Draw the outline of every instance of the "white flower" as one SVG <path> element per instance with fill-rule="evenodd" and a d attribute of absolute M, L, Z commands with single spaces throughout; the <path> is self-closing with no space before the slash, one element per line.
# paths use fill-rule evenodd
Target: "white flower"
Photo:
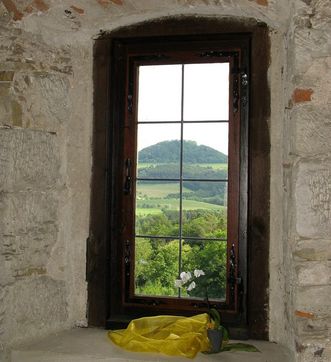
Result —
<path fill-rule="evenodd" d="M 182 279 L 183 284 L 189 281 L 192 277 L 191 273 L 189 272 L 182 272 L 180 275 L 181 281 Z"/>
<path fill-rule="evenodd" d="M 203 272 L 205 271 L 196 269 L 194 271 L 194 275 L 195 277 L 199 277 L 206 274 Z"/>
<path fill-rule="evenodd" d="M 183 281 L 180 279 L 176 279 L 178 280 L 175 280 L 174 286 L 178 288 L 181 288 L 183 285 Z"/>
<path fill-rule="evenodd" d="M 188 287 L 187 286 L 187 291 L 190 291 L 196 287 L 196 284 L 193 280 L 193 283 L 192 281 Z"/>

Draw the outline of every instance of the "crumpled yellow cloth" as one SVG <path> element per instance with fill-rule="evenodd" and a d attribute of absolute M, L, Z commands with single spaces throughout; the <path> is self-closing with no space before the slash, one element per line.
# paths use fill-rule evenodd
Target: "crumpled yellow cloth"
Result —
<path fill-rule="evenodd" d="M 207 333 L 208 314 L 204 313 L 192 317 L 166 316 L 145 317 L 138 319 L 132 320 L 126 329 L 110 331 L 108 333 L 109 338 L 117 345 L 130 351 L 139 352 L 160 352 L 168 355 L 194 358 L 198 352 L 207 351 L 210 346 Z"/>

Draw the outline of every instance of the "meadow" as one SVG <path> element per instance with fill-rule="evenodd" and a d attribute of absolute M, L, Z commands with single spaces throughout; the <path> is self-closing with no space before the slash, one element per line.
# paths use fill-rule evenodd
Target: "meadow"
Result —
<path fill-rule="evenodd" d="M 136 203 L 136 216 L 143 216 L 160 213 L 164 210 L 179 210 L 179 198 L 167 198 L 168 195 L 179 193 L 179 185 L 177 182 L 167 183 L 162 182 L 162 183 L 151 184 L 147 183 L 139 183 L 137 190 Z M 198 209 L 203 210 L 222 210 L 226 207 L 196 200 L 184 199 L 183 202 L 183 210 L 194 210 Z M 195 193 L 184 187 L 182 192 L 187 195 Z"/>

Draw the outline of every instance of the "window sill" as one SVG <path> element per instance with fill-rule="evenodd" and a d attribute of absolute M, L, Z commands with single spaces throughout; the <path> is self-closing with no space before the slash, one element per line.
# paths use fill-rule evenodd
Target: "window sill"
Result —
<path fill-rule="evenodd" d="M 115 346 L 108 338 L 105 330 L 91 328 L 77 329 L 61 332 L 43 339 L 33 344 L 18 347 L 11 352 L 11 362 L 80 362 L 90 362 L 94 361 L 107 362 L 115 361 L 120 362 L 151 361 L 155 362 L 178 361 L 190 361 L 186 358 L 172 357 L 159 354 L 133 353 L 125 351 Z M 290 354 L 285 348 L 273 343 L 262 341 L 245 341 L 252 344 L 258 348 L 261 352 L 224 352 L 212 355 L 198 354 L 194 360 L 195 362 L 206 361 L 211 361 L 234 362 L 238 361 L 253 362 L 291 362 Z"/>

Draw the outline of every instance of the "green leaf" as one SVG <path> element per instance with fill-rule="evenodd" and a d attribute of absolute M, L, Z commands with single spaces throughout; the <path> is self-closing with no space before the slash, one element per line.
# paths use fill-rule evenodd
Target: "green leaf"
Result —
<path fill-rule="evenodd" d="M 209 312 L 211 318 L 215 323 L 215 329 L 219 329 L 220 325 L 220 314 L 215 308 L 211 308 Z"/>
<path fill-rule="evenodd" d="M 255 352 L 261 352 L 254 346 L 249 344 L 243 343 L 228 343 L 222 348 L 222 352 L 225 351 L 238 351 Z"/>
<path fill-rule="evenodd" d="M 221 331 L 222 329 L 223 335 L 223 342 L 224 344 L 228 343 L 229 339 L 229 334 L 227 330 L 224 326 L 220 326 Z"/>

